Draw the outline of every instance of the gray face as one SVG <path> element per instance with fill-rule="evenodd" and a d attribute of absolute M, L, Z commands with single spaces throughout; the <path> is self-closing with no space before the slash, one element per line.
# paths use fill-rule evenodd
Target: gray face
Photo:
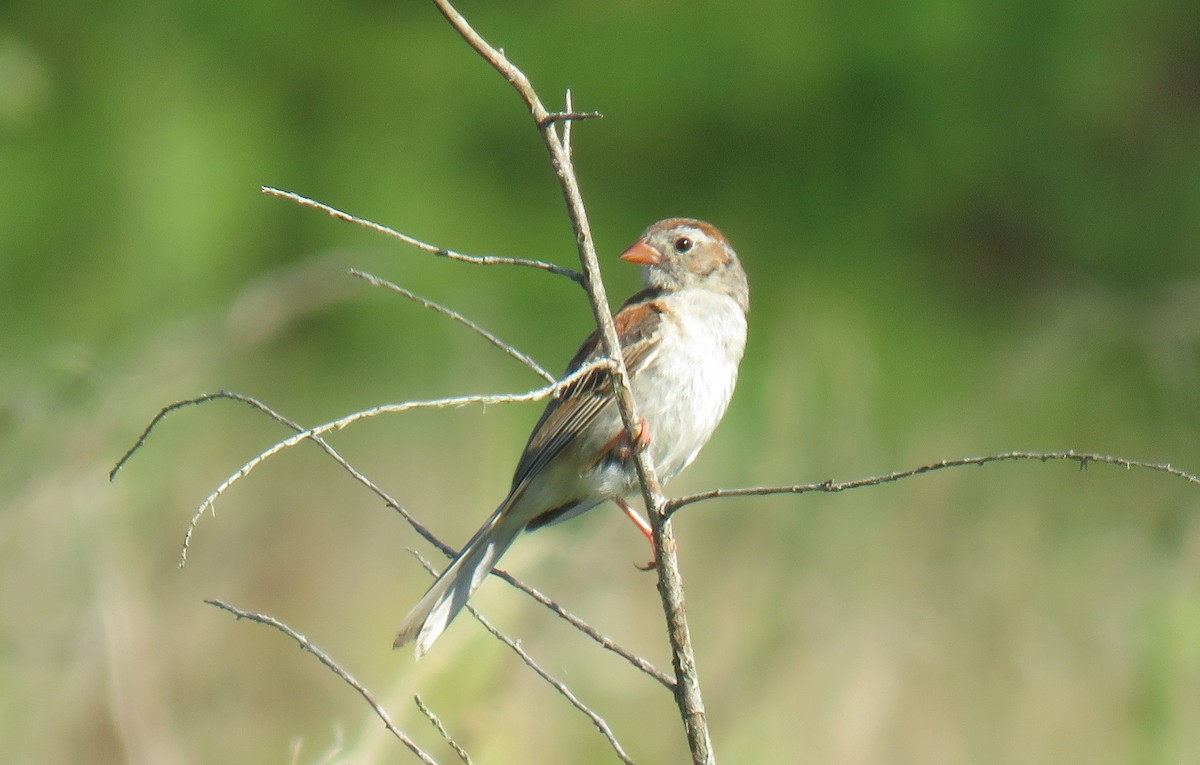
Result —
<path fill-rule="evenodd" d="M 644 267 L 644 279 L 648 286 L 669 289 L 680 289 L 698 287 L 730 295 L 746 310 L 748 306 L 748 287 L 744 272 L 728 240 L 717 230 L 709 224 L 688 219 L 672 219 L 654 224 L 643 236 L 643 240 L 661 256 L 661 261 Z"/>

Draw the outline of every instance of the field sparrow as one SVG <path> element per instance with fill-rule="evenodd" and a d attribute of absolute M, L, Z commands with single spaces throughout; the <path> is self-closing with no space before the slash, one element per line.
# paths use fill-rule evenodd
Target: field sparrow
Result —
<path fill-rule="evenodd" d="M 745 342 L 749 295 L 746 276 L 730 243 L 714 226 L 698 220 L 679 218 L 655 222 L 620 258 L 643 267 L 644 287 L 613 316 L 643 428 L 635 444 L 630 444 L 612 395 L 608 372 L 600 369 L 572 384 L 547 405 L 520 458 L 508 495 L 405 618 L 393 645 L 397 648 L 415 639 L 418 658 L 428 651 L 511 544 L 523 533 L 572 518 L 610 499 L 637 517 L 622 499 L 640 488 L 631 456 L 635 449 L 648 448 L 659 479 L 664 483 L 688 466 L 713 433 L 731 398 Z M 567 375 L 604 356 L 595 331 L 583 344 L 568 366 Z"/>

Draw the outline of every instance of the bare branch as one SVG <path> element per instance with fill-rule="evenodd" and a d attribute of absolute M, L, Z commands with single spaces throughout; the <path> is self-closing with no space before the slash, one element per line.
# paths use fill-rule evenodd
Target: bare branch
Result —
<path fill-rule="evenodd" d="M 391 290 L 427 308 L 435 311 L 463 324 L 477 333 L 496 347 L 529 367 L 537 374 L 550 383 L 554 383 L 556 378 L 533 359 L 510 344 L 500 339 L 496 335 L 459 313 L 434 301 L 420 296 L 396 284 L 357 269 L 350 269 L 348 273 L 373 285 Z"/>
<path fill-rule="evenodd" d="M 603 114 L 597 111 L 585 112 L 573 112 L 569 104 L 564 112 L 551 112 L 543 119 L 540 125 L 541 127 L 559 122 L 567 123 L 592 119 L 598 119 L 603 117 Z M 564 147 L 569 146 L 569 142 L 563 137 Z"/>
<path fill-rule="evenodd" d="M 550 674 L 527 653 L 518 643 L 501 632 L 472 605 L 468 603 L 465 608 L 486 630 L 516 653 L 519 658 L 575 708 L 588 717 L 609 743 L 618 758 L 627 765 L 634 765 L 620 744 L 608 723 L 597 713 L 581 701 L 567 685 Z M 430 574 L 436 576 L 437 571 L 430 562 L 418 553 L 410 551 Z"/>
<path fill-rule="evenodd" d="M 601 647 L 614 653 L 623 658 L 636 668 L 656 680 L 669 690 L 675 691 L 675 680 L 647 660 L 631 651 L 600 632 L 583 620 L 531 586 L 500 569 L 494 569 L 493 574 L 525 593 L 564 620 L 573 627 L 598 643 Z"/>
<path fill-rule="evenodd" d="M 281 621 L 267 614 L 246 611 L 216 599 L 206 599 L 204 602 L 230 613 L 240 620 L 245 619 L 271 627 L 285 634 L 297 642 L 300 648 L 312 654 L 323 664 L 358 693 L 371 707 L 379 718 L 383 721 L 386 729 L 390 732 L 422 761 L 428 765 L 437 765 L 436 761 L 395 725 L 387 712 L 374 697 L 372 693 L 322 650 L 305 637 Z"/>
<path fill-rule="evenodd" d="M 178 401 L 164 407 L 154 416 L 144 429 L 135 442 L 110 470 L 109 478 L 112 482 L 118 473 L 134 454 L 142 448 L 151 433 L 162 420 L 171 413 L 182 408 L 205 403 L 216 398 L 226 397 L 225 391 L 212 394 L 204 394 L 195 398 Z"/>
<path fill-rule="evenodd" d="M 185 567 L 191 538 L 197 524 L 206 510 L 213 509 L 215 501 L 234 484 L 245 477 L 264 461 L 277 454 L 302 442 L 335 430 L 339 430 L 361 420 L 389 413 L 398 413 L 419 409 L 460 407 L 473 404 L 486 405 L 535 401 L 556 395 L 581 377 L 599 368 L 606 368 L 609 362 L 602 360 L 584 367 L 555 384 L 521 394 L 476 395 L 419 401 L 412 401 L 380 406 L 350 414 L 337 420 L 308 429 L 278 443 L 251 459 L 219 485 L 198 507 L 189 521 L 181 548 L 179 567 Z"/>
<path fill-rule="evenodd" d="M 673 690 L 674 681 L 650 662 L 616 642 L 535 588 L 501 569 L 494 569 L 493 574 L 547 608 L 605 649 L 623 658 L 634 667 Z M 449 558 L 456 552 L 431 532 L 391 495 L 354 467 L 326 441 L 318 435 L 311 439 L 356 480 L 381 499 L 385 505 L 398 513 L 418 534 Z M 172 404 L 160 411 L 142 433 L 137 442 L 113 470 L 113 475 L 134 452 L 144 444 L 152 429 L 168 414 L 184 407 L 224 399 L 245 403 L 296 432 L 305 432 L 306 428 L 286 417 L 259 400 L 244 394 L 223 390 Z"/>
<path fill-rule="evenodd" d="M 419 694 L 414 695 L 415 704 L 421 712 L 431 723 L 438 732 L 459 757 L 466 765 L 472 765 L 472 760 L 467 752 L 448 732 L 437 715 L 424 703 Z"/>
<path fill-rule="evenodd" d="M 525 74 L 507 59 L 503 52 L 491 46 L 447 0 L 434 0 L 435 5 L 464 39 L 515 88 L 526 104 L 545 144 L 560 185 L 576 237 L 586 287 L 604 352 L 613 362 L 610 372 L 614 394 L 628 437 L 635 442 L 640 429 L 640 423 L 600 271 L 588 220 L 570 154 L 565 150 L 553 120 Z M 647 449 L 635 456 L 635 464 L 653 530 L 657 557 L 658 588 L 663 607 L 676 677 L 675 697 L 695 765 L 714 765 L 715 761 L 687 622 L 683 588 L 675 541 L 667 513 L 667 504 Z"/>
<path fill-rule="evenodd" d="M 1166 473 L 1183 479 L 1193 484 L 1200 485 L 1200 477 L 1164 463 L 1155 463 L 1102 454 L 1077 452 L 1069 450 L 1054 452 L 1029 452 L 1017 451 L 993 455 L 949 459 L 886 474 L 840 482 L 831 479 L 818 483 L 730 489 L 716 489 L 668 500 L 668 511 L 672 514 L 688 505 L 716 498 L 812 493 L 835 493 L 870 486 L 876 486 L 939 470 L 1004 461 L 1075 461 L 1084 470 L 1089 463 L 1111 464 L 1129 469 L 1136 468 Z"/>
<path fill-rule="evenodd" d="M 674 693 L 675 680 L 652 663 L 618 643 L 537 589 L 500 568 L 494 568 L 491 574 L 524 593 L 554 613 L 580 632 L 593 640 L 601 647 L 623 658 L 635 668 L 652 678 Z M 448 558 L 452 558 L 458 553 L 455 549 L 445 544 L 431 533 L 405 509 L 393 503 L 388 504 L 399 512 L 417 532 Z M 415 550 L 409 549 L 410 554 L 418 555 Z"/>
<path fill-rule="evenodd" d="M 523 593 L 550 610 L 573 627 L 605 649 L 623 658 L 636 669 L 641 671 L 673 691 L 676 682 L 651 662 L 618 643 L 535 588 L 502 569 L 495 568 L 492 574 Z M 382 499 L 386 506 L 397 512 L 416 532 L 448 558 L 452 558 L 457 554 L 456 550 L 443 542 L 394 498 L 350 464 L 347 460 L 322 438 L 317 436 L 312 439 L 323 449 L 356 480 Z M 238 394 L 223 391 L 212 397 L 220 396 L 242 401 L 256 408 L 295 431 L 302 432 L 304 428 L 255 399 Z"/>
<path fill-rule="evenodd" d="M 320 210 L 340 220 L 364 227 L 391 237 L 436 256 L 479 265 L 509 265 L 524 266 L 546 271 L 569 278 L 577 283 L 583 284 L 583 276 L 574 270 L 551 263 L 529 259 L 489 256 L 471 256 L 429 244 L 391 228 L 350 214 L 302 195 L 263 185 L 260 189 L 266 194 L 290 200 L 298 204 Z"/>

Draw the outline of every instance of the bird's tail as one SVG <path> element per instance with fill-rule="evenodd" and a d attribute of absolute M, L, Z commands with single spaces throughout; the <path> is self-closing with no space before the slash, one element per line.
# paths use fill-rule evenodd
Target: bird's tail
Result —
<path fill-rule="evenodd" d="M 405 618 L 392 645 L 397 649 L 416 638 L 415 652 L 418 659 L 425 654 L 467 602 L 470 596 L 482 582 L 525 527 L 515 522 L 506 512 L 510 503 L 506 502 L 493 514 L 464 547 Z"/>

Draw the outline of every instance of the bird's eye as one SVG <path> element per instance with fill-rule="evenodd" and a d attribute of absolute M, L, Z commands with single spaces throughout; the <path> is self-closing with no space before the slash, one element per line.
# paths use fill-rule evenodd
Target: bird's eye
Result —
<path fill-rule="evenodd" d="M 674 248 L 677 253 L 684 254 L 688 252 L 692 249 L 694 243 L 689 237 L 678 237 L 674 243 Z"/>

